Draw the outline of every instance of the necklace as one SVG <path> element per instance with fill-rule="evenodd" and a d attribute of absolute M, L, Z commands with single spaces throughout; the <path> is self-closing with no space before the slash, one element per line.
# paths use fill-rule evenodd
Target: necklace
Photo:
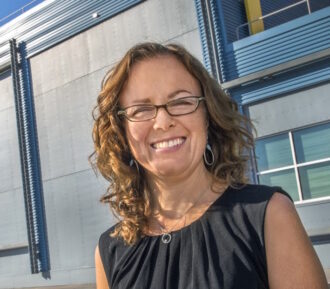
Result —
<path fill-rule="evenodd" d="M 188 208 L 182 215 L 177 222 L 175 222 L 174 226 L 172 226 L 168 229 L 166 229 L 157 219 L 157 222 L 162 232 L 161 239 L 164 244 L 167 244 L 171 242 L 172 238 L 171 232 L 179 223 L 183 216 L 184 216 L 184 227 L 186 223 L 186 217 L 188 213 L 191 209 L 195 207 L 197 203 L 198 203 L 208 190 L 209 189 L 209 185 L 200 195 L 197 199 L 193 204 L 193 205 Z"/>

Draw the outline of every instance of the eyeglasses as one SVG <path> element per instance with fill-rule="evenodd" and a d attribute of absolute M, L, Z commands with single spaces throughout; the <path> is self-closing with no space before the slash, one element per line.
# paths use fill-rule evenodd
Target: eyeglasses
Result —
<path fill-rule="evenodd" d="M 205 98 L 200 96 L 187 96 L 189 97 L 184 97 L 172 100 L 167 103 L 162 105 L 142 104 L 130 106 L 122 109 L 117 112 L 118 115 L 126 117 L 129 121 L 136 122 L 148 121 L 149 120 L 154 119 L 157 115 L 159 108 L 164 108 L 170 116 L 175 116 L 186 115 L 192 113 L 196 111 L 201 101 L 205 100 Z"/>

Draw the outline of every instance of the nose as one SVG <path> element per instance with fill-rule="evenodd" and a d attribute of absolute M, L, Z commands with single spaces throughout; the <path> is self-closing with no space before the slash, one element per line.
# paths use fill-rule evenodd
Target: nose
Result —
<path fill-rule="evenodd" d="M 154 129 L 161 129 L 165 131 L 169 129 L 170 127 L 174 126 L 175 122 L 172 116 L 168 114 L 168 113 L 165 108 L 166 107 L 159 107 L 158 110 L 156 117 L 154 119 L 154 123 L 153 125 Z"/>

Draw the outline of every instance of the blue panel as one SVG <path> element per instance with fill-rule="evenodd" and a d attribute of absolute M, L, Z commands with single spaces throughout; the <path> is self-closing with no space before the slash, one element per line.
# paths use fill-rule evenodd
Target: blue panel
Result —
<path fill-rule="evenodd" d="M 197 13 L 200 35 L 201 36 L 204 64 L 208 70 L 214 77 L 216 79 L 220 81 L 226 81 L 224 70 L 225 65 L 224 62 L 224 52 L 225 42 L 224 29 L 223 31 L 224 24 L 219 12 L 219 7 L 217 4 L 216 0 L 205 1 L 199 0 L 195 0 L 195 4 Z"/>
<path fill-rule="evenodd" d="M 212 73 L 211 66 L 211 58 L 209 50 L 208 40 L 207 33 L 207 24 L 205 23 L 203 9 L 202 4 L 200 0 L 195 0 L 195 4 L 197 15 L 199 29 L 202 47 L 203 59 L 204 65 L 209 72 L 210 73 Z"/>
<path fill-rule="evenodd" d="M 264 19 L 264 24 L 265 30 L 294 19 L 308 14 L 307 4 L 305 2 L 281 12 L 278 13 Z M 260 0 L 262 11 L 262 16 L 279 10 L 288 6 L 302 1 L 298 0 Z"/>
<path fill-rule="evenodd" d="M 297 90 L 324 82 L 330 81 L 330 75 L 329 58 L 312 64 L 301 69 L 294 70 L 274 76 L 270 79 L 266 80 L 260 80 L 250 84 L 231 89 L 230 93 L 237 101 L 243 105 L 276 96 L 289 93 Z"/>
<path fill-rule="evenodd" d="M 9 38 L 15 38 L 19 42 L 24 41 L 27 46 L 27 57 L 44 50 L 80 32 L 100 23 L 109 18 L 139 3 L 143 2 L 143 0 L 118 0 L 78 1 L 45 1 L 8 23 L 0 27 L 0 68 L 9 64 L 10 57 L 9 54 Z M 98 12 L 99 17 L 93 18 L 92 14 Z"/>
<path fill-rule="evenodd" d="M 50 270 L 47 236 L 46 231 L 46 224 L 44 208 L 43 194 L 38 143 L 34 106 L 32 94 L 29 65 L 25 56 L 25 46 L 22 42 L 17 49 L 16 40 L 11 40 L 10 44 L 11 50 L 11 57 L 12 75 L 15 97 L 15 103 L 19 141 L 21 165 L 22 173 L 27 225 L 31 266 L 32 273 L 46 272 Z M 19 55 L 21 60 L 20 70 L 18 64 Z"/>
<path fill-rule="evenodd" d="M 217 3 L 219 8 L 220 16 L 223 20 L 226 33 L 226 42 L 230 43 L 239 39 L 237 39 L 236 31 L 239 26 L 247 22 L 246 14 L 244 5 L 244 1 L 218 0 Z M 248 28 L 244 27 L 239 29 L 239 35 L 241 39 L 249 35 Z"/>
<path fill-rule="evenodd" d="M 273 28 L 230 44 L 226 48 L 226 64 L 225 71 L 227 72 L 226 79 L 230 80 L 275 66 L 276 65 L 326 49 L 330 47 L 330 40 L 329 36 L 330 26 L 330 6 L 311 14 L 299 18 Z"/>
<path fill-rule="evenodd" d="M 309 0 L 310 5 L 312 13 L 316 11 L 324 8 L 330 6 L 330 1 L 326 0 Z"/>

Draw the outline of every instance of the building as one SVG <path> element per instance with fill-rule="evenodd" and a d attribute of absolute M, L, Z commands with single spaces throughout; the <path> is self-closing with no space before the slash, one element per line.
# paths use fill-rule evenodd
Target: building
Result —
<path fill-rule="evenodd" d="M 91 112 L 105 72 L 118 61 L 124 52 L 135 43 L 143 41 L 174 42 L 181 43 L 199 58 L 240 106 L 242 112 L 255 120 L 257 135 L 256 149 L 257 163 L 251 163 L 251 178 L 254 182 L 281 185 L 291 194 L 307 231 L 326 271 L 330 276 L 330 121 L 328 89 L 330 76 L 329 61 L 330 2 L 322 0 L 301 1 L 288 9 L 283 8 L 299 1 L 265 1 L 193 0 L 58 1 L 46 0 L 0 28 L 0 187 L 0 288 L 51 288 L 60 284 L 64 288 L 95 288 L 93 253 L 99 234 L 115 222 L 107 207 L 97 202 L 107 185 L 101 177 L 96 177 L 87 159 L 93 148 L 91 136 L 92 122 Z M 263 20 L 252 20 L 263 15 Z"/>

